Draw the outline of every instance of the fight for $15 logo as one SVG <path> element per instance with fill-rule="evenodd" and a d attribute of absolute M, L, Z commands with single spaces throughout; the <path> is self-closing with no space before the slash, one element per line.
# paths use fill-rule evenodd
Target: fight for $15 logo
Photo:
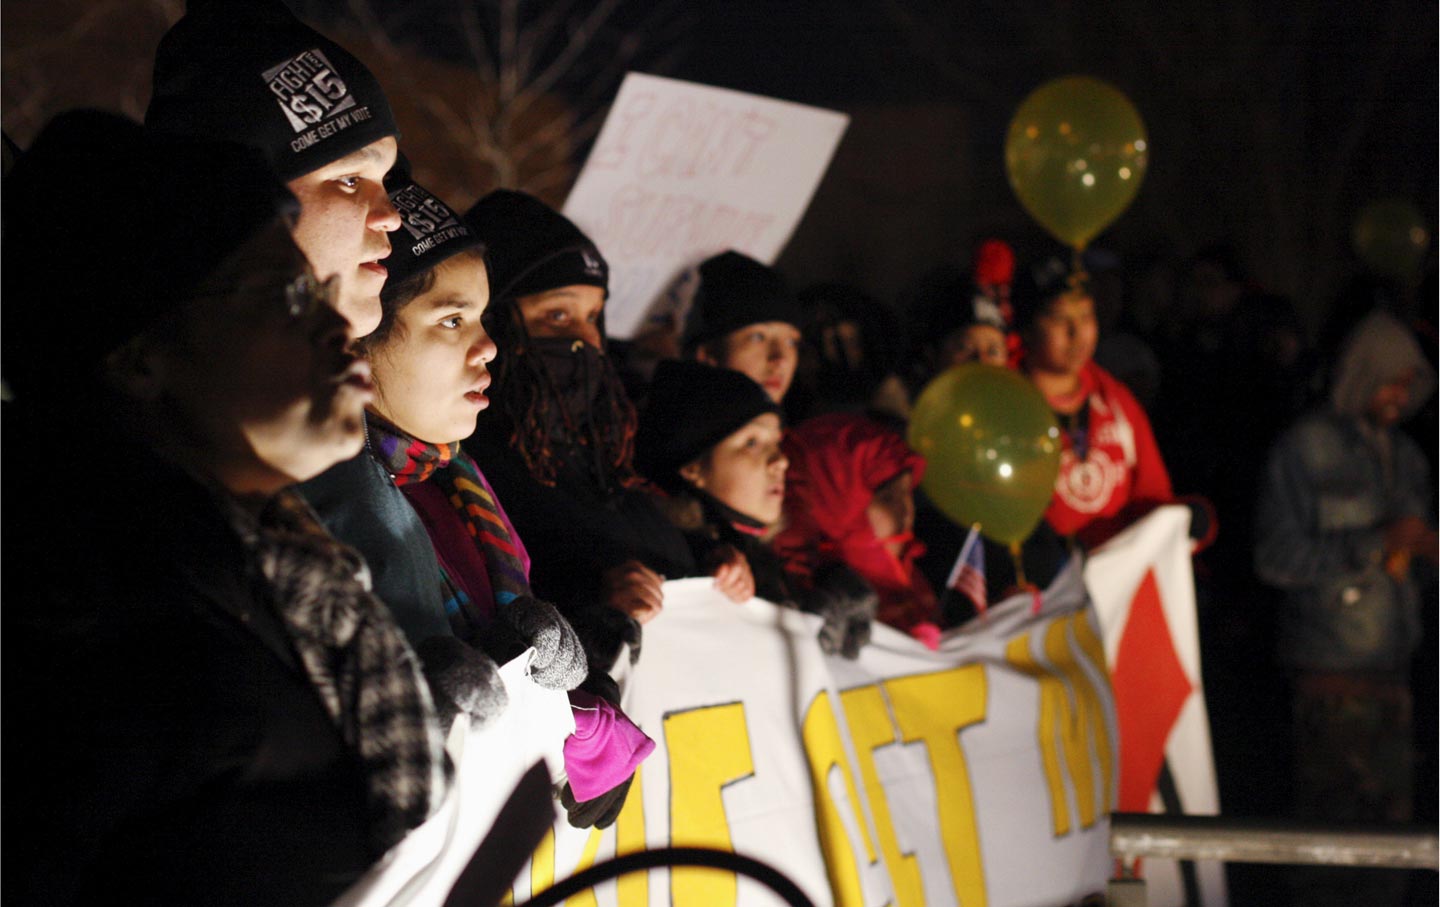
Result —
<path fill-rule="evenodd" d="M 276 98 L 281 110 L 295 132 L 306 134 L 292 142 L 292 150 L 299 151 L 350 125 L 351 119 L 368 119 L 368 110 L 361 108 L 346 116 L 345 112 L 356 108 L 356 101 L 321 49 L 315 48 L 304 52 L 263 72 L 262 77 Z"/>

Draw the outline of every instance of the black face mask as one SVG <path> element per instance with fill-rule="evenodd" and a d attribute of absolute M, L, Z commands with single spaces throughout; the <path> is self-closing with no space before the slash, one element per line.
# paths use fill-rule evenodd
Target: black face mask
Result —
<path fill-rule="evenodd" d="M 550 389 L 562 406 L 565 417 L 575 426 L 589 424 L 591 414 L 607 384 L 606 377 L 613 372 L 613 365 L 603 352 L 584 342 L 569 338 L 535 338 L 528 341 L 524 355 L 534 356 L 539 360 L 551 384 Z"/>

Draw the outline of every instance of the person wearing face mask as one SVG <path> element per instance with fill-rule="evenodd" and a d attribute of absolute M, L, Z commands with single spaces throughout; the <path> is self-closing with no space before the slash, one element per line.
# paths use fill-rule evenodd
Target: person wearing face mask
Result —
<path fill-rule="evenodd" d="M 5 542 L 3 553 L 6 810 L 6 903 L 329 904 L 439 805 L 450 784 L 443 739 L 416 657 L 384 606 L 369 591 L 368 571 L 357 553 L 328 536 L 291 486 L 358 452 L 363 441 L 363 408 L 373 395 L 367 362 L 347 351 L 346 320 L 335 310 L 335 280 L 319 280 L 290 234 L 297 203 L 257 154 L 241 147 L 148 141 L 139 124 L 106 114 L 80 111 L 57 118 L 4 178 L 4 364 L 15 399 L 6 403 Z M 126 238 L 98 244 L 89 213 L 124 212 Z M 225 204 L 196 204 L 220 190 Z M 77 425 L 94 441 L 72 444 Z"/>
<path fill-rule="evenodd" d="M 773 543 L 801 590 L 812 588 L 827 565 L 845 564 L 878 594 L 877 619 L 911 634 L 932 646 L 937 644 L 940 618 L 935 592 L 915 564 L 924 549 L 914 535 L 914 491 L 924 473 L 925 460 L 908 446 L 896 429 L 861 414 L 835 413 L 816 417 L 788 431 L 783 446 L 791 466 L 785 494 L 785 524 Z"/>
<path fill-rule="evenodd" d="M 580 634 L 596 670 L 612 668 L 622 642 L 630 641 L 632 658 L 639 649 L 639 625 L 660 612 L 663 578 L 696 575 L 696 565 L 686 541 L 657 508 L 633 462 L 637 415 L 605 350 L 603 314 L 609 279 L 608 264 L 593 243 L 565 217 L 530 195 L 499 189 L 476 202 L 464 219 L 488 248 L 492 301 L 485 317 L 500 352 L 494 366 L 494 405 L 485 411 L 464 448 L 482 466 L 533 556 L 531 583 L 536 595 L 557 602 Z M 724 590 L 733 597 L 741 595 L 744 569 L 737 562 L 715 567 Z"/>

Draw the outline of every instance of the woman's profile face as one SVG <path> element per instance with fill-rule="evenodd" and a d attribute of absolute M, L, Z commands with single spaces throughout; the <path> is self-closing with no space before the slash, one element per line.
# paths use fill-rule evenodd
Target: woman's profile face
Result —
<path fill-rule="evenodd" d="M 463 254 L 436 265 L 434 285 L 397 312 L 394 326 L 384 342 L 370 351 L 376 388 L 375 411 L 413 437 L 434 444 L 447 444 L 462 440 L 473 433 L 479 412 L 488 406 L 486 391 L 491 381 L 487 365 L 496 356 L 496 346 L 480 322 L 489 300 L 488 278 L 482 260 Z"/>

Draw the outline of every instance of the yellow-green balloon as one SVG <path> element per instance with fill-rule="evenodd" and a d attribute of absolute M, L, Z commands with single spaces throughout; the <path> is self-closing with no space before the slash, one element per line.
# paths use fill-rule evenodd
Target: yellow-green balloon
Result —
<path fill-rule="evenodd" d="M 1086 76 L 1067 76 L 1045 83 L 1031 93 L 1019 106 L 1009 126 L 1004 157 L 1010 184 L 1027 212 L 1059 241 L 1079 250 L 1126 209 L 1135 196 L 1147 167 L 1148 143 L 1144 125 L 1134 106 L 1122 92 L 1102 80 Z"/>
<path fill-rule="evenodd" d="M 984 535 L 1003 544 L 1021 543 L 1035 529 L 1052 496 L 1062 448 L 1055 418 L 1039 391 L 1022 375 L 1006 368 L 969 362 L 941 373 L 922 391 L 913 408 L 908 431 L 909 444 L 928 459 L 921 489 L 947 516 L 964 527 L 978 522 Z"/>
<path fill-rule="evenodd" d="M 1361 211 L 1352 228 L 1352 241 L 1357 255 L 1366 266 L 1379 275 L 1390 278 L 1404 285 L 1412 285 L 1418 280 L 1430 242 L 1430 234 L 1422 214 L 1410 201 L 1399 197 L 1372 202 Z"/>

